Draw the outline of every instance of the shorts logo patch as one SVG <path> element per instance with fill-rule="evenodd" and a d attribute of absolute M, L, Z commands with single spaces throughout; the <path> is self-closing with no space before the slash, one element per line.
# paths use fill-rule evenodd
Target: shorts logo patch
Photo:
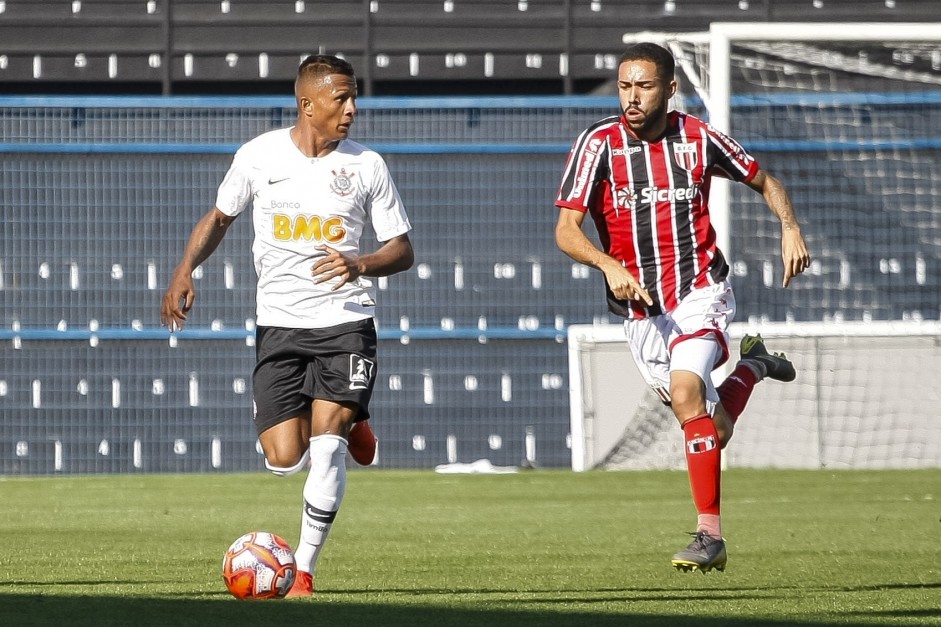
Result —
<path fill-rule="evenodd" d="M 375 363 L 358 355 L 350 354 L 349 382 L 349 390 L 362 389 L 367 389 L 369 383 L 373 375 Z"/>

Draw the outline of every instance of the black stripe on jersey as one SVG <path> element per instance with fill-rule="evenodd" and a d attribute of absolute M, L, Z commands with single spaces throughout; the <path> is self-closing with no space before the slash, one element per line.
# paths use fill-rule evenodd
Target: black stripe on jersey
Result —
<path fill-rule="evenodd" d="M 658 291 L 658 270 L 655 264 L 649 262 L 658 257 L 656 243 L 656 203 L 643 204 L 638 195 L 634 215 L 634 232 L 635 246 L 642 283 L 654 301 L 653 305 L 645 308 L 649 316 L 663 315 L 664 311 L 662 305 L 661 296 Z M 645 142 L 626 136 L 628 148 L 640 147 L 642 149 L 627 157 L 626 162 L 630 170 L 629 176 L 636 190 L 652 186 L 653 180 L 651 166 L 650 145 Z"/>
<path fill-rule="evenodd" d="M 569 161 L 563 174 L 559 195 L 559 200 L 570 200 L 571 194 L 576 185 L 582 153 L 586 150 L 586 146 L 590 138 L 602 127 L 616 123 L 620 120 L 616 114 L 597 121 L 591 125 L 577 137 L 569 156 Z M 594 192 L 594 181 L 588 181 L 591 188 L 586 196 L 586 200 L 590 200 Z M 601 160 L 595 162 L 596 169 Z"/>
<path fill-rule="evenodd" d="M 676 225 L 676 245 L 679 264 L 678 268 L 680 281 L 678 286 L 680 298 L 691 290 L 694 286 L 697 273 L 695 248 L 694 243 L 694 223 L 692 207 L 695 203 L 694 199 L 684 201 L 678 200 L 674 202 L 674 213 Z M 693 173 L 680 166 L 674 150 L 674 144 L 681 143 L 696 143 L 698 138 L 688 138 L 686 134 L 685 115 L 681 114 L 678 119 L 679 136 L 668 139 L 668 155 L 670 162 L 670 173 L 673 189 L 683 187 L 690 188 L 693 184 Z"/>

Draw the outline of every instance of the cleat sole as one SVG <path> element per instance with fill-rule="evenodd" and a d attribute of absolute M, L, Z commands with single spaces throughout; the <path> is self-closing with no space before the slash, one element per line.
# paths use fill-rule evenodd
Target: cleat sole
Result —
<path fill-rule="evenodd" d="M 725 563 L 703 566 L 699 564 L 691 562 L 673 561 L 672 564 L 675 569 L 684 572 L 693 572 L 698 571 L 704 574 L 713 570 L 724 572 L 726 565 Z"/>

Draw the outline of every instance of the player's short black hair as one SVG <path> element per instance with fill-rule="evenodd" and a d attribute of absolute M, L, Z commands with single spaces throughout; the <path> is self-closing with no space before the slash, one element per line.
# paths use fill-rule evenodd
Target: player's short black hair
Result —
<path fill-rule="evenodd" d="M 320 78 L 332 74 L 338 74 L 356 78 L 354 70 L 351 64 L 344 59 L 331 55 L 316 54 L 306 57 L 298 67 L 297 80 Z"/>
<path fill-rule="evenodd" d="M 673 80 L 675 75 L 675 61 L 671 53 L 663 47 L 657 44 L 649 42 L 641 42 L 629 46 L 621 55 L 618 64 L 618 66 L 627 61 L 649 61 L 654 63 L 662 78 L 669 80 Z"/>

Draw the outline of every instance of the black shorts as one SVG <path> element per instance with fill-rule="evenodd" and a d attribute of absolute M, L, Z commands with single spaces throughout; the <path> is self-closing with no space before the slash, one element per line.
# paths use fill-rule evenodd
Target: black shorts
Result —
<path fill-rule="evenodd" d="M 254 420 L 258 434 L 271 427 L 292 417 L 309 416 L 312 399 L 357 403 L 360 410 L 355 421 L 369 419 L 368 406 L 374 385 L 376 368 L 377 332 L 372 318 L 320 329 L 295 329 L 275 327 L 256 327 L 256 363 L 253 374 Z"/>

